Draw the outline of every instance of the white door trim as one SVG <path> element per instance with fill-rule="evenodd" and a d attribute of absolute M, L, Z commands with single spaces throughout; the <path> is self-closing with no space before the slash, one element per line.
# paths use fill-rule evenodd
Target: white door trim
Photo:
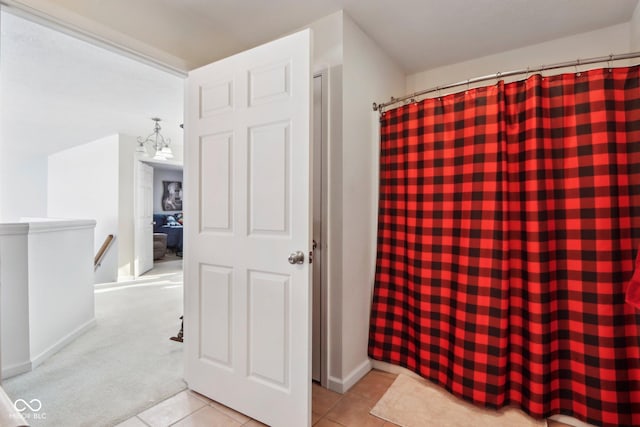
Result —
<path fill-rule="evenodd" d="M 314 74 L 314 78 L 321 78 L 321 123 L 313 123 L 313 128 L 320 127 L 321 133 L 321 186 L 322 190 L 321 199 L 322 210 L 321 215 L 321 230 L 322 240 L 319 244 L 320 249 L 318 256 L 314 255 L 314 263 L 316 259 L 320 262 L 321 274 L 320 301 L 313 301 L 313 308 L 320 307 L 320 321 L 321 325 L 320 338 L 320 382 L 323 387 L 328 387 L 328 374 L 330 353 L 329 348 L 329 329 L 328 306 L 329 302 L 328 295 L 329 230 L 328 207 L 329 202 L 328 193 L 328 143 L 328 120 L 329 116 L 328 105 L 329 94 L 328 89 L 329 73 L 326 68 Z M 314 167 L 318 164 L 314 161 Z"/>

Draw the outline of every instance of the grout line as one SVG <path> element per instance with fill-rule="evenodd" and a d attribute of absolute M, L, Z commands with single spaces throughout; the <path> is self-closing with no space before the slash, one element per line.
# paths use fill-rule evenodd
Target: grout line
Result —
<path fill-rule="evenodd" d="M 146 426 L 150 427 L 152 427 L 137 415 L 135 416 L 133 416 L 141 422 Z"/>
<path fill-rule="evenodd" d="M 166 426 L 169 427 L 173 426 L 191 416 L 202 409 L 206 407 L 208 405 L 204 405 L 206 406 L 201 407 L 180 419 Z"/>

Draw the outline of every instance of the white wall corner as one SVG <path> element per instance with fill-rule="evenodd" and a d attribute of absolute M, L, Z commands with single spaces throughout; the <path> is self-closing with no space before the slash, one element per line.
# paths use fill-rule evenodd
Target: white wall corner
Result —
<path fill-rule="evenodd" d="M 372 368 L 371 361 L 368 359 L 364 361 L 343 378 L 338 378 L 331 376 L 328 377 L 327 389 L 343 394 L 346 392 L 365 376 Z"/>
<path fill-rule="evenodd" d="M 345 14 L 344 20 L 343 112 L 342 179 L 342 216 L 342 254 L 349 254 L 349 261 L 342 265 L 342 324 L 340 329 L 342 346 L 341 356 L 342 360 L 341 371 L 342 387 L 348 389 L 350 374 L 361 369 L 363 360 L 367 360 L 367 349 L 373 280 L 375 268 L 376 237 L 377 171 L 379 167 L 377 157 L 379 146 L 377 126 L 379 126 L 378 117 L 371 109 L 372 103 L 401 93 L 405 85 L 405 73 L 394 61 Z"/>
<path fill-rule="evenodd" d="M 37 355 L 31 357 L 30 369 L 34 369 L 63 348 L 88 331 L 97 325 L 97 319 L 93 318 L 88 321 L 54 343 Z"/>
<path fill-rule="evenodd" d="M 306 27 L 311 29 L 313 33 L 313 71 L 318 72 L 336 65 L 342 64 L 343 60 L 343 11 L 341 10 L 313 22 Z"/>
<path fill-rule="evenodd" d="M 1 379 L 5 380 L 18 375 L 29 372 L 35 367 L 30 360 L 24 362 L 18 363 L 6 366 L 2 365 Z"/>

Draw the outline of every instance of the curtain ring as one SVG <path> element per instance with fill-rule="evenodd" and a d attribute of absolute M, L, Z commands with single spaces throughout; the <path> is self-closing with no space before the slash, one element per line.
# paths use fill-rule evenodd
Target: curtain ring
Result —
<path fill-rule="evenodd" d="M 611 54 L 610 53 L 609 58 L 607 62 L 609 71 L 610 72 L 612 72 L 612 68 L 611 61 L 613 60 L 613 56 L 615 55 Z"/>
<path fill-rule="evenodd" d="M 496 75 L 496 85 L 498 85 L 500 81 L 500 79 L 502 75 L 502 73 L 501 72 L 497 72 Z"/>
<path fill-rule="evenodd" d="M 525 79 L 526 81 L 529 77 L 530 68 L 528 66 L 526 69 Z"/>
<path fill-rule="evenodd" d="M 578 59 L 576 60 L 575 69 L 576 73 L 576 77 L 580 77 L 581 76 L 581 72 L 578 69 L 579 64 L 580 66 L 580 59 Z"/>
<path fill-rule="evenodd" d="M 470 87 L 470 79 L 467 79 L 466 83 L 467 87 L 466 91 L 469 91 Z"/>

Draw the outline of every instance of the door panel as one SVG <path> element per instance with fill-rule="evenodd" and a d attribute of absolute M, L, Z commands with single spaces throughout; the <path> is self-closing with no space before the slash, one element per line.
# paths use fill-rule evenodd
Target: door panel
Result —
<path fill-rule="evenodd" d="M 283 123 L 267 124 L 249 129 L 249 162 L 248 166 L 250 203 L 249 204 L 249 215 L 250 221 L 249 234 L 253 236 L 266 235 L 281 235 L 286 236 L 290 234 L 289 225 L 290 190 L 289 185 L 291 179 L 289 154 L 290 156 L 289 141 L 290 123 Z"/>
<path fill-rule="evenodd" d="M 199 198 L 201 205 L 200 219 L 201 221 L 200 230 L 210 232 L 232 232 L 231 224 L 232 212 L 232 163 L 233 139 L 230 133 L 221 134 L 203 137 L 200 144 L 200 159 L 201 181 Z"/>
<path fill-rule="evenodd" d="M 289 307 L 290 281 L 290 276 L 254 271 L 250 271 L 248 283 L 249 287 L 249 320 L 248 324 L 249 344 L 248 352 L 249 364 L 249 376 L 255 380 L 266 382 L 269 386 L 288 391 L 289 383 L 287 368 L 289 364 L 290 353 L 288 346 L 290 339 L 289 321 L 290 313 Z"/>
<path fill-rule="evenodd" d="M 311 98 L 310 31 L 306 30 L 193 71 L 188 78 L 185 135 L 185 223 L 185 379 L 193 390 L 272 426 L 310 426 L 311 294 L 310 267 L 306 258 L 311 248 L 310 169 L 310 102 Z M 296 250 L 305 253 L 304 264 L 290 264 L 287 257 Z"/>
<path fill-rule="evenodd" d="M 231 299 L 232 268 L 207 265 L 202 264 L 201 268 L 200 293 L 199 297 L 202 306 L 209 308 L 200 312 L 200 329 L 202 336 L 206 338 L 202 342 L 198 357 L 227 369 L 231 367 L 231 354 L 232 340 L 230 303 Z"/>

